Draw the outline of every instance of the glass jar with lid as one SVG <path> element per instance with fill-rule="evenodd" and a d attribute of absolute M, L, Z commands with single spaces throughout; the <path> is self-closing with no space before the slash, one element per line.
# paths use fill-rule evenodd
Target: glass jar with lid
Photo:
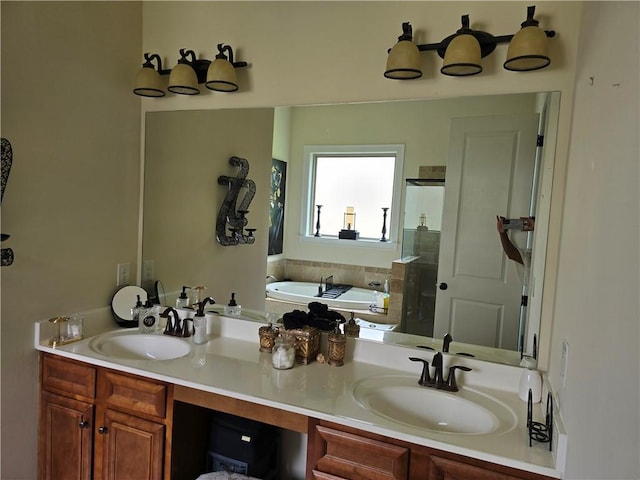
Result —
<path fill-rule="evenodd" d="M 275 340 L 272 353 L 272 366 L 275 368 L 281 370 L 293 368 L 295 361 L 295 346 L 292 338 L 287 335 L 280 335 Z"/>

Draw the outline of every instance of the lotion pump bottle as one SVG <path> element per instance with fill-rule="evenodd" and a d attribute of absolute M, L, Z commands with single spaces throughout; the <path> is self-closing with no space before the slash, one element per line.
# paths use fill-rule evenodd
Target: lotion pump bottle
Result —
<path fill-rule="evenodd" d="M 186 290 L 190 288 L 191 287 L 185 286 L 182 287 L 182 291 L 181 293 L 176 300 L 176 308 L 186 308 L 190 307 L 189 302 L 189 298 L 186 292 Z"/>
<path fill-rule="evenodd" d="M 228 304 L 224 309 L 224 313 L 228 315 L 240 315 L 241 311 L 241 305 L 238 305 L 235 299 L 235 293 L 231 293 L 231 298 Z"/>
<path fill-rule="evenodd" d="M 135 305 L 132 309 L 132 318 L 134 322 L 138 325 L 139 325 L 140 315 L 144 312 L 144 308 L 143 304 L 139 295 L 137 295 L 137 300 Z"/>
<path fill-rule="evenodd" d="M 208 342 L 207 334 L 207 330 L 206 319 L 204 309 L 207 303 L 215 304 L 215 300 L 211 297 L 207 297 L 196 305 L 197 310 L 195 315 L 193 319 L 193 342 L 196 344 L 202 344 Z"/>

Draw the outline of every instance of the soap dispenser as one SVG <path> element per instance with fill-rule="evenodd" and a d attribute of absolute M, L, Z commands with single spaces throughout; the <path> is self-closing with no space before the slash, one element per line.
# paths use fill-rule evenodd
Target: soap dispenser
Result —
<path fill-rule="evenodd" d="M 140 297 L 140 295 L 135 295 L 137 296 L 137 300 L 135 306 L 133 307 L 131 311 L 132 315 L 132 319 L 136 324 L 137 327 L 139 324 L 140 316 L 142 312 L 143 314 L 144 307 Z"/>
<path fill-rule="evenodd" d="M 349 321 L 344 325 L 344 332 L 347 337 L 359 337 L 360 327 L 361 326 L 356 323 L 354 316 L 354 312 L 351 312 L 351 317 Z"/>
<path fill-rule="evenodd" d="M 235 293 L 231 293 L 231 298 L 227 306 L 224 307 L 224 313 L 228 315 L 240 315 L 241 311 L 241 305 L 238 305 L 235 299 Z"/>
<path fill-rule="evenodd" d="M 346 350 L 346 338 L 337 325 L 333 332 L 328 334 L 328 347 L 329 365 L 336 366 L 343 366 Z"/>
<path fill-rule="evenodd" d="M 189 302 L 189 298 L 186 292 L 186 290 L 190 288 L 191 287 L 185 286 L 182 287 L 182 291 L 181 293 L 176 300 L 176 308 L 186 308 L 190 307 Z"/>
<path fill-rule="evenodd" d="M 215 300 L 211 297 L 207 297 L 196 305 L 197 310 L 195 315 L 193 319 L 193 342 L 196 344 L 202 344 L 207 342 L 207 329 L 206 320 L 205 316 L 204 309 L 207 303 L 215 304 Z"/>
<path fill-rule="evenodd" d="M 150 299 L 147 300 L 145 304 L 140 311 L 139 318 L 139 333 L 155 333 L 159 328 L 158 314 L 157 309 Z"/>

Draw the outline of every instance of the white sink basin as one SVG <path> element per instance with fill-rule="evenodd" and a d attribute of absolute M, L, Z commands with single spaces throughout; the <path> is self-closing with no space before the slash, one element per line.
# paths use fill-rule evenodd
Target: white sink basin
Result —
<path fill-rule="evenodd" d="M 441 433 L 476 435 L 505 433 L 516 426 L 517 420 L 515 413 L 504 404 L 483 393 L 466 387 L 457 392 L 450 392 L 419 386 L 417 377 L 403 376 L 374 376 L 357 382 L 353 389 L 353 396 L 359 404 L 376 415 L 412 428 L 424 429 Z"/>
<path fill-rule="evenodd" d="M 140 334 L 133 332 L 120 333 L 101 335 L 90 341 L 89 346 L 92 350 L 98 353 L 109 357 L 132 360 L 165 360 L 178 358 L 187 355 L 191 349 L 190 345 L 182 339 L 158 334 Z"/>

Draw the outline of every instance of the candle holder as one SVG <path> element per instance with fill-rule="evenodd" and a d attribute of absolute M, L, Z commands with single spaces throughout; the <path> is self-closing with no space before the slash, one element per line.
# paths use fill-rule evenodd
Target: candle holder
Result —
<path fill-rule="evenodd" d="M 317 209 L 317 216 L 316 227 L 316 231 L 314 235 L 316 237 L 320 237 L 320 219 L 321 209 L 323 205 L 316 205 Z"/>
<path fill-rule="evenodd" d="M 380 240 L 382 242 L 387 242 L 386 235 L 387 229 L 386 225 L 387 217 L 387 212 L 389 209 L 389 207 L 382 207 L 383 213 L 383 221 L 382 232 L 382 236 Z"/>
<path fill-rule="evenodd" d="M 339 239 L 344 239 L 355 240 L 359 238 L 359 232 L 355 231 L 355 226 L 356 214 L 354 208 L 350 206 L 346 207 L 346 211 L 344 214 L 344 224 L 343 228 L 338 234 Z"/>
<path fill-rule="evenodd" d="M 527 417 L 527 424 L 529 439 L 529 446 L 532 446 L 533 441 L 540 443 L 549 443 L 549 451 L 553 451 L 553 401 L 551 393 L 548 393 L 547 398 L 546 413 L 544 423 L 535 421 L 533 419 L 533 409 L 532 390 L 529 389 L 528 394 Z"/>

